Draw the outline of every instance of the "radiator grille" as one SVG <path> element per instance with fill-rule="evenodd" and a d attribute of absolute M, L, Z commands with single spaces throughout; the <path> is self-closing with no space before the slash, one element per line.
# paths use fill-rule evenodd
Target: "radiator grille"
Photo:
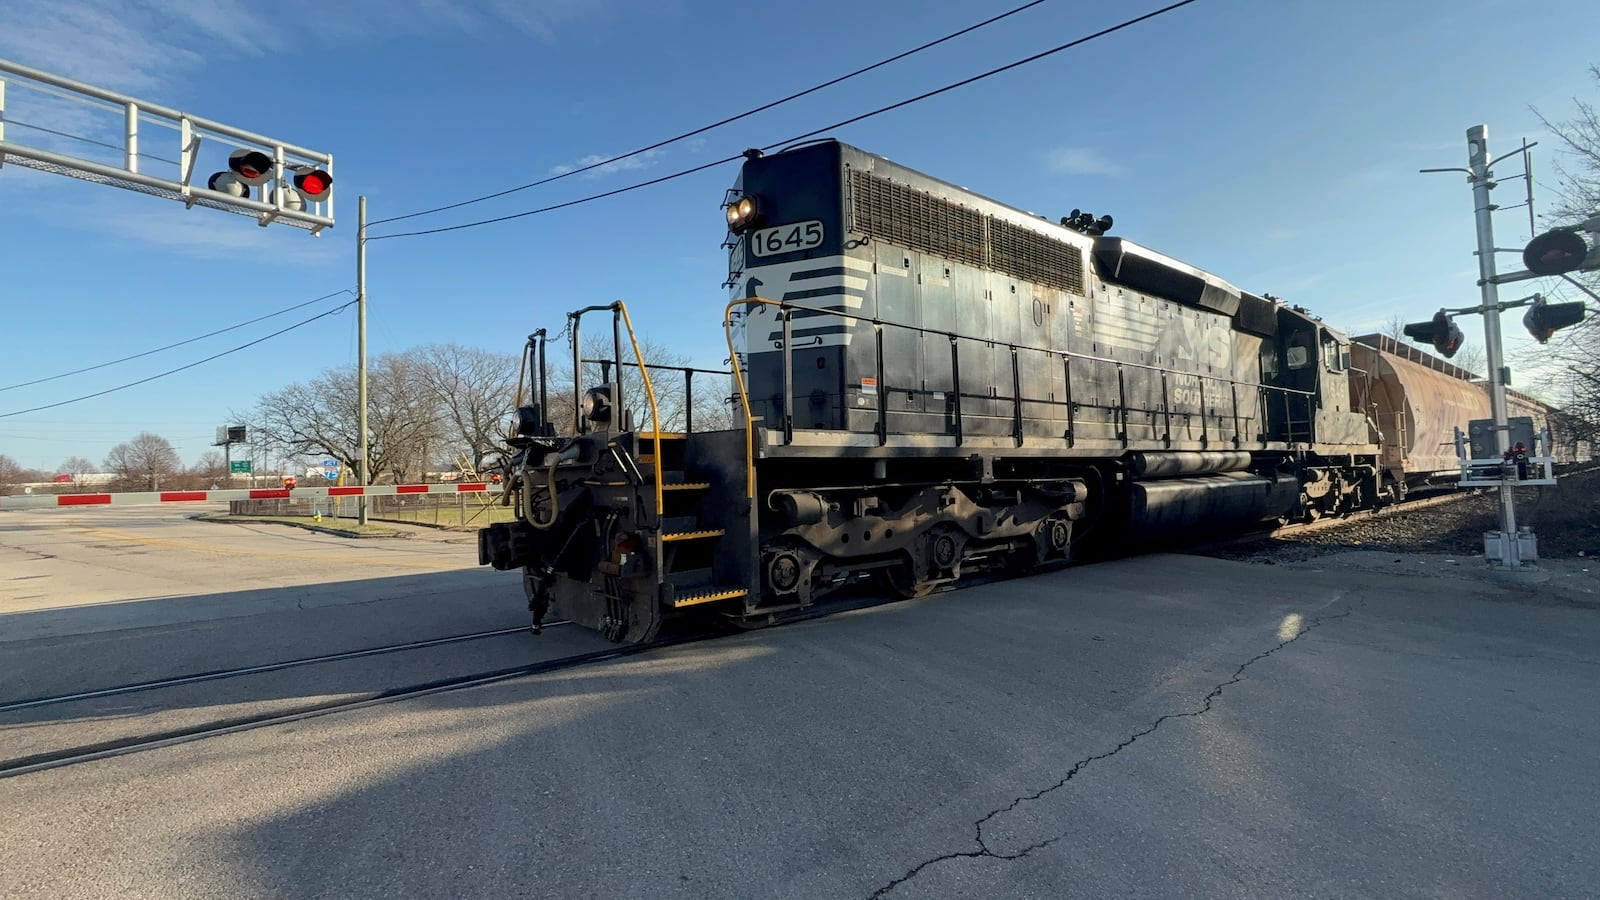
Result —
<path fill-rule="evenodd" d="M 897 183 L 857 170 L 851 170 L 853 227 L 885 241 L 971 265 L 988 268 L 1020 279 L 1082 295 L 1084 291 L 1084 259 L 1078 247 Z"/>
<path fill-rule="evenodd" d="M 975 266 L 985 266 L 983 216 L 975 210 L 942 200 L 902 184 L 875 177 L 858 170 L 851 170 L 855 227 L 879 239 Z"/>
<path fill-rule="evenodd" d="M 1084 278 L 1082 253 L 1078 248 L 1003 220 L 989 217 L 990 268 L 1029 281 L 1083 295 Z"/>

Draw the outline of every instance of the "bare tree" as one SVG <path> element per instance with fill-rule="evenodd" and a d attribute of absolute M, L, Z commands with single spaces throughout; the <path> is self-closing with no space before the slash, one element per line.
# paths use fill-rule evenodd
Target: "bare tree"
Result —
<path fill-rule="evenodd" d="M 439 445 L 431 449 L 437 458 L 461 458 L 474 473 L 480 471 L 488 459 L 502 452 L 505 424 L 514 403 L 520 360 L 517 354 L 501 353 L 449 344 L 425 346 L 409 354 L 418 366 L 418 377 L 435 409 L 439 427 Z"/>
<path fill-rule="evenodd" d="M 0 453 L 0 494 L 9 493 L 9 489 L 13 486 L 23 482 L 21 466 L 12 458 Z"/>
<path fill-rule="evenodd" d="M 124 487 L 135 486 L 154 491 L 160 489 L 161 481 L 176 474 L 181 469 L 181 462 L 171 443 L 166 438 L 144 431 L 130 441 L 113 447 L 105 460 L 105 467 L 116 474 Z"/>
<path fill-rule="evenodd" d="M 1384 323 L 1379 332 L 1381 334 L 1389 337 L 1398 342 L 1408 340 L 1404 333 L 1404 328 L 1407 323 L 1399 313 L 1390 316 Z"/>
<path fill-rule="evenodd" d="M 187 470 L 186 476 L 194 488 L 203 489 L 212 485 L 226 485 L 228 481 L 228 462 L 221 452 L 213 450 L 205 453 Z"/>
<path fill-rule="evenodd" d="M 358 392 L 356 368 L 352 366 L 327 370 L 310 382 L 296 383 L 262 397 L 250 417 L 256 442 L 281 457 L 329 456 L 337 459 L 352 472 L 359 472 Z M 386 474 L 401 482 L 420 471 L 421 460 L 440 442 L 437 413 L 421 375 L 421 366 L 406 354 L 388 353 L 377 358 L 369 368 L 368 389 L 369 472 L 374 480 Z"/>
<path fill-rule="evenodd" d="M 1487 377 L 1487 358 L 1484 349 L 1480 346 L 1468 341 L 1463 341 L 1462 345 L 1455 356 L 1451 361 L 1457 366 L 1481 377 Z"/>
<path fill-rule="evenodd" d="M 1547 373 L 1540 382 L 1552 399 L 1564 407 L 1563 421 L 1568 430 L 1565 439 L 1600 441 L 1600 322 L 1595 303 L 1577 291 L 1565 299 L 1585 302 L 1591 313 L 1583 321 L 1557 332 L 1547 345 L 1536 347 L 1519 360 Z M 1553 122 L 1535 109 L 1541 123 L 1560 141 L 1561 153 L 1553 165 L 1558 179 L 1555 204 L 1544 218 L 1550 227 L 1574 225 L 1600 213 L 1600 109 L 1592 102 L 1574 97 L 1575 115 L 1563 121 Z M 1600 272 L 1575 272 L 1569 276 L 1592 291 L 1600 292 Z M 1590 66 L 1589 74 L 1595 87 L 1600 89 L 1600 66 Z M 1569 290 L 1563 282 L 1548 294 Z"/>
<path fill-rule="evenodd" d="M 97 472 L 98 469 L 92 461 L 80 456 L 70 456 L 60 464 L 59 471 L 71 477 L 74 491 L 82 491 L 84 476 Z"/>

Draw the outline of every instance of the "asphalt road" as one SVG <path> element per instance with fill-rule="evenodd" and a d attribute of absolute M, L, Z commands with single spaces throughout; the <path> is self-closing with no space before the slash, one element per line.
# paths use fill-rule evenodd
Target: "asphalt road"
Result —
<path fill-rule="evenodd" d="M 0 513 L 0 642 L 201 621 L 313 607 L 358 604 L 494 582 L 478 567 L 473 534 L 412 528 L 409 539 L 375 538 L 357 540 L 274 524 L 227 524 L 192 520 L 196 512 L 225 510 L 221 503 L 163 507 L 27 510 Z"/>
<path fill-rule="evenodd" d="M 1184 556 L 1158 556 L 1087 567 L 899 603 L 630 659 L 1 781 L 0 897 L 1085 897 L 1130 896 L 1582 897 L 1600 895 L 1599 610 L 1540 599 L 1539 589 L 1491 584 L 1443 568 L 1421 576 L 1328 565 L 1268 566 Z M 273 624 L 311 642 L 332 613 L 365 610 L 372 625 L 420 610 L 403 599 L 157 626 L 135 634 L 154 648 L 195 627 L 214 645 L 246 646 Z M 488 619 L 508 595 L 436 584 L 426 608 Z M 42 643 L 0 644 L 5 655 Z"/>

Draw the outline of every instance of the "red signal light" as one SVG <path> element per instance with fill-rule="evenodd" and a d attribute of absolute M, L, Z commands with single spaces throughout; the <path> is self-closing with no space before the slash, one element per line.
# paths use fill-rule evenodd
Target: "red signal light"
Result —
<path fill-rule="evenodd" d="M 232 152 L 229 158 L 229 169 L 245 183 L 252 186 L 264 185 L 271 177 L 273 166 L 273 159 L 260 151 L 243 149 Z"/>
<path fill-rule="evenodd" d="M 324 170 L 308 167 L 297 169 L 293 177 L 293 185 L 306 199 L 315 201 L 325 199 L 331 187 L 333 180 L 331 174 Z"/>

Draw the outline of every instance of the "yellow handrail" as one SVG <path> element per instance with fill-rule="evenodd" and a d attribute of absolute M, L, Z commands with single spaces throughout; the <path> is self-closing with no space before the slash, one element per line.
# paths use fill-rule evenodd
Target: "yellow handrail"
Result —
<path fill-rule="evenodd" d="M 751 415 L 748 395 L 739 362 L 739 354 L 734 346 L 732 334 L 732 313 L 738 305 L 759 304 L 783 307 L 783 302 L 757 297 L 748 297 L 730 302 L 725 309 L 725 336 L 730 353 L 729 358 L 736 388 L 738 392 L 745 419 L 746 443 L 747 499 L 753 503 L 755 496 L 754 443 L 754 419 Z"/>
<path fill-rule="evenodd" d="M 658 525 L 663 516 L 664 504 L 661 436 L 663 429 L 656 397 L 646 364 L 639 347 L 627 308 L 623 301 L 617 300 L 616 305 L 621 315 L 637 360 L 650 408 L 655 438 L 655 451 L 652 455 L 654 474 L 654 488 Z M 621 373 L 617 375 L 620 381 Z"/>

